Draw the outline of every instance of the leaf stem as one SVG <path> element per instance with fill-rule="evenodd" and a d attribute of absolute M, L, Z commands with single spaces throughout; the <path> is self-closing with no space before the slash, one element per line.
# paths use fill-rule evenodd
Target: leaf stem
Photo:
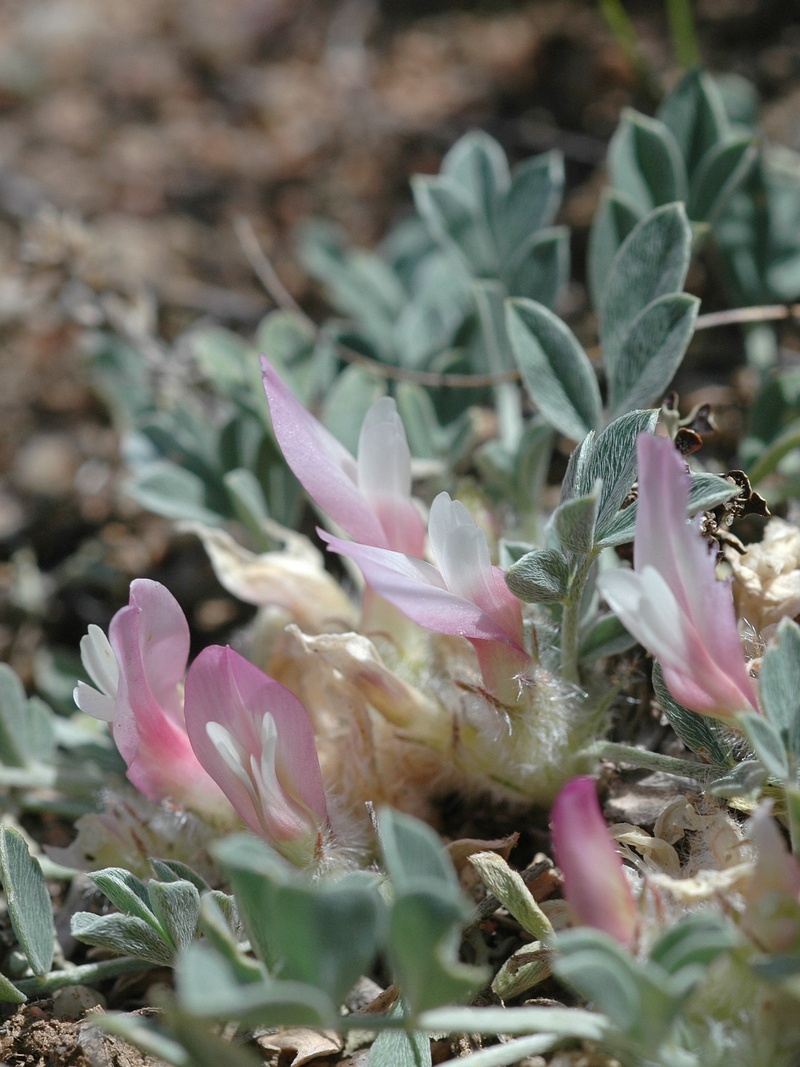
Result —
<path fill-rule="evenodd" d="M 581 558 L 570 583 L 569 593 L 563 604 L 563 610 L 561 622 L 561 673 L 564 680 L 576 684 L 580 682 L 578 663 L 580 610 L 583 591 L 590 571 L 595 559 L 596 553 L 591 553 Z"/>
<path fill-rule="evenodd" d="M 18 981 L 14 983 L 19 990 L 27 995 L 41 995 L 74 985 L 94 983 L 126 974 L 146 971 L 156 966 L 148 961 L 132 957 L 121 957 L 95 963 L 91 963 L 60 971 L 52 971 L 44 975 Z"/>
<path fill-rule="evenodd" d="M 684 70 L 700 65 L 700 55 L 692 11 L 688 0 L 667 0 L 667 13 L 674 54 L 677 65 Z"/>
<path fill-rule="evenodd" d="M 606 741 L 598 741 L 584 749 L 579 755 L 629 764 L 639 768 L 669 773 L 677 776 L 691 778 L 706 783 L 713 775 L 713 769 L 707 765 L 652 752 L 629 745 Z"/>

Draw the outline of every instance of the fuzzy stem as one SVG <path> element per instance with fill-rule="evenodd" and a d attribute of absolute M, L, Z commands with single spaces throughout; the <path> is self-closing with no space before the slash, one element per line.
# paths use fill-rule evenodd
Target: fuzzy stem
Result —
<path fill-rule="evenodd" d="M 683 777 L 687 777 L 706 783 L 713 774 L 712 768 L 706 765 L 640 749 L 630 745 L 606 741 L 598 741 L 584 749 L 579 755 L 629 764 L 639 768 L 668 773 Z"/>
<path fill-rule="evenodd" d="M 578 662 L 580 609 L 584 587 L 595 558 L 595 554 L 588 554 L 581 559 L 571 580 L 568 596 L 564 601 L 561 625 L 561 672 L 564 680 L 576 684 L 580 682 Z"/>
<path fill-rule="evenodd" d="M 123 957 L 115 959 L 86 964 L 62 971 L 52 971 L 48 974 L 14 982 L 15 987 L 27 995 L 41 995 L 74 985 L 94 983 L 126 974 L 149 970 L 157 966 L 149 961 L 131 957 Z"/>

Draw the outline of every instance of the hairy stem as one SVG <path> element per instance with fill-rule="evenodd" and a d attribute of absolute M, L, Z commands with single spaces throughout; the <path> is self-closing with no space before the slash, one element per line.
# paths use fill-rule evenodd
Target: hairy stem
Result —
<path fill-rule="evenodd" d="M 74 985 L 94 983 L 126 974 L 140 972 L 151 969 L 157 965 L 141 959 L 129 957 L 120 958 L 82 965 L 67 970 L 53 971 L 44 975 L 14 982 L 15 987 L 27 995 L 41 995 Z"/>
<path fill-rule="evenodd" d="M 694 779 L 701 782 L 706 782 L 713 777 L 713 769 L 707 765 L 648 751 L 629 745 L 606 741 L 598 741 L 584 749 L 580 755 L 628 764 L 640 768 L 663 772 Z"/>
<path fill-rule="evenodd" d="M 561 672 L 564 680 L 576 684 L 580 683 L 578 661 L 580 609 L 583 592 L 587 579 L 595 558 L 595 554 L 589 554 L 581 559 L 571 580 L 568 597 L 564 602 L 561 624 Z"/>

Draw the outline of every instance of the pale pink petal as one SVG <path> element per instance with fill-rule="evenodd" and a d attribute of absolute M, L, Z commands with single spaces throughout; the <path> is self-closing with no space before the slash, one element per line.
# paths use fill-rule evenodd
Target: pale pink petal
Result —
<path fill-rule="evenodd" d="M 385 396 L 371 405 L 363 421 L 358 444 L 358 485 L 374 514 L 378 517 L 387 539 L 386 547 L 418 557 L 424 554 L 425 528 L 420 514 L 411 498 L 411 456 L 403 424 L 393 399 Z"/>
<path fill-rule="evenodd" d="M 700 519 L 687 520 L 690 479 L 681 457 L 669 439 L 642 434 L 638 438 L 639 493 L 634 551 L 634 562 L 637 572 L 651 565 L 662 575 L 682 609 L 690 619 L 709 658 L 730 681 L 721 688 L 727 692 L 732 686 L 739 691 L 739 708 L 756 709 L 757 705 L 743 656 L 729 584 L 716 579 L 716 548 L 707 544 L 700 531 Z"/>
<path fill-rule="evenodd" d="M 637 926 L 637 912 L 629 884 L 599 806 L 593 781 L 586 776 L 570 780 L 560 791 L 555 801 L 551 815 L 553 843 L 556 861 L 564 877 L 564 895 L 580 923 L 600 929 L 628 948 L 633 942 Z"/>
<path fill-rule="evenodd" d="M 169 798 L 196 809 L 217 809 L 224 801 L 219 790 L 199 764 L 191 748 L 183 723 L 181 684 L 189 651 L 188 625 L 177 602 L 167 589 L 156 582 L 140 579 L 131 583 L 130 603 L 115 614 L 109 629 L 110 641 L 120 669 L 112 729 L 115 742 L 128 768 L 127 777 L 144 795 L 154 800 Z"/>
<path fill-rule="evenodd" d="M 463 503 L 451 499 L 444 491 L 436 497 L 431 506 L 429 525 L 431 548 L 447 588 L 453 593 L 478 605 L 488 614 L 521 646 L 523 640 L 521 606 L 506 585 L 502 571 L 492 566 L 485 534 L 476 524 Z"/>
<path fill-rule="evenodd" d="M 358 486 L 358 467 L 354 458 L 305 408 L 294 396 L 266 359 L 262 357 L 263 378 L 275 437 L 287 463 L 313 501 L 335 522 L 353 538 L 364 543 L 388 547 L 388 542 L 382 524 L 373 512 L 367 499 Z"/>
<path fill-rule="evenodd" d="M 361 570 L 367 583 L 380 595 L 396 607 L 415 623 L 437 633 L 506 644 L 519 649 L 519 643 L 498 622 L 478 605 L 449 591 L 438 569 L 422 561 L 396 552 L 340 540 L 318 529 L 319 536 L 328 543 L 329 549 L 354 560 Z"/>
<path fill-rule="evenodd" d="M 290 692 L 229 648 L 211 646 L 203 651 L 192 664 L 186 679 L 185 711 L 187 732 L 198 759 L 223 790 L 246 824 L 255 832 L 279 843 L 311 833 L 313 837 L 327 822 L 327 809 L 312 727 L 307 712 Z M 260 766 L 265 742 L 264 720 L 275 730 L 274 768 L 280 792 L 271 811 L 260 808 L 258 791 L 232 768 L 209 732 L 209 724 L 218 724 L 228 733 L 240 752 Z"/>

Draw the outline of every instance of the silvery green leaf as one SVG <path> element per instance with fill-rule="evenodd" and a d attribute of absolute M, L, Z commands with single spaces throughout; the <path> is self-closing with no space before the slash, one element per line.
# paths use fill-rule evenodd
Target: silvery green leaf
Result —
<path fill-rule="evenodd" d="M 660 207 L 648 215 L 633 229 L 619 249 L 613 261 L 600 312 L 601 326 L 600 331 L 604 362 L 609 380 L 615 379 L 616 367 L 632 324 L 641 311 L 659 297 L 681 290 L 687 273 L 691 251 L 692 233 L 683 204 L 677 203 Z"/>
<path fill-rule="evenodd" d="M 642 114 L 631 108 L 624 108 L 619 125 L 609 145 L 608 164 L 612 186 L 626 194 L 644 213 L 666 203 L 686 200 L 687 194 L 686 172 L 679 148 L 669 128 L 662 122 Z"/>
<path fill-rule="evenodd" d="M 26 738 L 27 700 L 21 681 L 11 667 L 4 663 L 0 665 L 0 763 L 8 767 L 24 768 L 28 765 L 29 751 Z"/>
<path fill-rule="evenodd" d="M 569 229 L 561 226 L 541 230 L 533 234 L 515 253 L 505 266 L 503 272 L 510 296 L 533 298 L 553 311 L 559 294 L 569 278 L 570 266 L 570 246 Z"/>
<path fill-rule="evenodd" d="M 175 971 L 176 988 L 181 1007 L 199 1017 L 221 1021 L 240 1020 L 247 1026 L 288 1026 L 336 1027 L 337 1010 L 322 991 L 299 982 L 266 980 L 259 982 L 240 982 L 223 956 L 205 944 L 194 943 L 178 955 Z"/>
<path fill-rule="evenodd" d="M 783 618 L 780 623 L 764 654 L 759 675 L 759 695 L 767 718 L 785 740 L 786 745 L 795 758 L 800 758 L 800 628 L 791 618 Z"/>
<path fill-rule="evenodd" d="M 27 999 L 26 995 L 16 988 L 9 979 L 0 973 L 0 1004 L 9 1004 L 7 1003 L 20 1004 L 25 1003 Z"/>
<path fill-rule="evenodd" d="M 588 494 L 597 481 L 602 482 L 597 519 L 597 540 L 604 539 L 610 524 L 628 495 L 636 479 L 637 467 L 637 441 L 640 433 L 654 433 L 658 415 L 657 410 L 635 410 L 620 416 L 612 422 L 596 437 L 581 474 L 581 491 Z"/>
<path fill-rule="evenodd" d="M 507 303 L 507 321 L 509 337 L 524 381 L 531 398 L 546 419 L 558 430 L 574 440 L 580 441 L 600 423 L 601 401 L 596 376 L 584 351 L 568 327 L 544 306 L 528 299 L 513 299 Z"/>
<path fill-rule="evenodd" d="M 662 397 L 680 365 L 693 334 L 699 305 L 698 298 L 682 293 L 672 293 L 658 298 L 641 311 L 632 323 L 618 356 L 610 386 L 610 404 L 612 417 L 637 408 L 643 408 Z"/>
<path fill-rule="evenodd" d="M 584 496 L 578 496 L 558 506 L 553 517 L 554 529 L 559 542 L 566 551 L 586 556 L 593 550 L 595 541 L 595 532 L 600 494 L 602 490 L 602 484 L 598 482 L 593 492 Z"/>
<path fill-rule="evenodd" d="M 183 880 L 190 882 L 195 886 L 200 894 L 210 892 L 210 887 L 203 877 L 186 864 L 176 860 L 167 860 L 151 858 L 149 862 L 155 876 L 159 881 L 164 882 Z"/>
<path fill-rule="evenodd" d="M 532 943 L 524 945 L 513 953 L 504 963 L 493 979 L 491 987 L 496 996 L 504 1001 L 514 998 L 537 985 L 551 975 L 550 953 L 538 940 Z M 517 1062 L 513 1059 L 506 1062 Z"/>
<path fill-rule="evenodd" d="M 599 312 L 613 261 L 621 245 L 643 216 L 643 212 L 627 197 L 618 190 L 608 187 L 603 190 L 590 230 L 587 255 L 587 269 L 592 305 Z"/>
<path fill-rule="evenodd" d="M 774 725 L 764 717 L 751 713 L 738 715 L 737 721 L 753 748 L 755 754 L 770 774 L 781 780 L 789 776 L 789 764 L 783 739 Z"/>
<path fill-rule="evenodd" d="M 384 866 L 397 896 L 427 888 L 451 901 L 454 906 L 465 914 L 465 903 L 455 870 L 438 836 L 431 827 L 419 820 L 384 807 L 378 815 L 379 837 Z"/>
<path fill-rule="evenodd" d="M 432 178 L 416 175 L 411 182 L 416 207 L 436 240 L 444 249 L 454 252 L 471 272 L 479 276 L 496 276 L 499 264 L 496 247 L 487 220 L 476 217 L 476 206 L 466 191 L 447 175 Z"/>
<path fill-rule="evenodd" d="M 653 669 L 652 681 L 659 706 L 678 736 L 689 749 L 718 768 L 726 769 L 730 767 L 733 761 L 730 744 L 725 738 L 722 727 L 708 718 L 683 707 L 671 695 L 664 682 L 660 666 L 656 663 Z"/>
<path fill-rule="evenodd" d="M 732 924 L 721 916 L 709 913 L 687 916 L 668 930 L 655 944 L 650 952 L 650 960 L 671 975 L 675 975 L 685 968 L 700 964 L 707 966 L 721 954 L 738 946 L 741 940 Z"/>
<path fill-rule="evenodd" d="M 501 539 L 498 545 L 498 549 L 501 569 L 507 570 L 524 556 L 529 553 L 535 550 L 534 545 L 528 542 L 516 541 L 510 541 L 505 539 Z"/>
<path fill-rule="evenodd" d="M 565 557 L 560 551 L 552 549 L 542 549 L 528 552 L 511 565 L 506 572 L 505 579 L 510 591 L 521 600 L 531 603 L 556 603 L 563 600 L 567 592 L 569 581 L 569 566 Z"/>
<path fill-rule="evenodd" d="M 430 1038 L 425 1034 L 392 1029 L 381 1032 L 371 1047 L 366 1067 L 430 1067 L 432 1060 L 431 1055 Z"/>
<path fill-rule="evenodd" d="M 144 509 L 170 519 L 195 521 L 212 526 L 221 525 L 224 517 L 205 506 L 205 485 L 201 478 L 177 464 L 164 460 L 150 463 L 143 467 L 124 483 L 124 491 Z"/>
<path fill-rule="evenodd" d="M 385 380 L 381 379 L 358 366 L 352 365 L 341 373 L 326 398 L 321 415 L 322 423 L 352 454 L 356 453 L 361 425 L 369 407 L 386 393 Z"/>
<path fill-rule="evenodd" d="M 238 834 L 224 839 L 214 846 L 213 854 L 227 872 L 244 929 L 256 954 L 271 968 L 278 962 L 274 938 L 274 899 L 279 886 L 291 880 L 294 873 L 287 862 L 263 842 L 248 834 Z"/>
<path fill-rule="evenodd" d="M 636 639 L 631 636 L 617 617 L 612 612 L 596 617 L 581 635 L 579 649 L 579 659 L 583 662 L 589 663 L 604 657 L 621 654 L 636 645 Z"/>
<path fill-rule="evenodd" d="M 599 548 L 612 547 L 634 541 L 637 509 L 635 501 L 615 514 L 604 525 L 604 530 L 602 536 L 597 536 L 595 544 Z"/>
<path fill-rule="evenodd" d="M 439 423 L 434 406 L 428 391 L 415 383 L 402 381 L 397 384 L 395 396 L 399 413 L 404 425 L 412 456 L 425 459 L 432 459 L 438 456 L 445 450 L 450 434 Z"/>
<path fill-rule="evenodd" d="M 280 961 L 280 975 L 282 979 L 296 980 L 323 990 L 335 1004 L 341 1003 L 357 979 L 371 970 L 382 939 L 385 919 L 383 903 L 373 888 L 346 877 L 329 885 L 304 886 L 284 885 L 275 891 L 273 944 Z"/>
<path fill-rule="evenodd" d="M 500 1033 L 509 1034 L 554 1033 L 562 1037 L 569 1037 L 594 1041 L 601 1041 L 608 1037 L 611 1028 L 609 1019 L 600 1013 L 577 1008 L 533 1006 L 514 1008 L 503 1008 L 497 1007 L 479 1008 L 454 1006 L 426 1011 L 418 1020 L 420 1026 L 431 1032 L 495 1034 Z"/>
<path fill-rule="evenodd" d="M 172 966 L 174 962 L 174 949 L 156 932 L 152 926 L 140 918 L 118 914 L 100 916 L 85 912 L 78 912 L 71 919 L 71 933 L 76 939 L 84 943 L 110 949 L 119 954 L 133 956 L 161 966 Z"/>
<path fill-rule="evenodd" d="M 672 92 L 668 94 L 657 113 L 657 117 L 671 129 L 685 162 L 688 174 L 692 178 L 700 161 L 709 149 L 728 134 L 729 126 L 719 89 L 709 74 L 699 69 L 688 72 Z"/>
<path fill-rule="evenodd" d="M 248 385 L 251 379 L 249 365 L 254 359 L 255 353 L 239 336 L 231 331 L 218 327 L 196 330 L 190 334 L 189 339 L 192 355 L 203 373 L 223 395 L 230 395 L 234 391 Z"/>
<path fill-rule="evenodd" d="M 513 170 L 511 184 L 497 224 L 498 238 L 504 258 L 509 255 L 534 232 L 552 224 L 561 201 L 565 177 L 563 157 L 559 151 L 555 150 L 529 158 Z"/>
<path fill-rule="evenodd" d="M 586 480 L 586 470 L 594 449 L 596 437 L 595 431 L 591 431 L 575 448 L 570 456 L 562 483 L 560 502 L 564 502 L 583 493 Z"/>
<path fill-rule="evenodd" d="M 40 866 L 30 855 L 27 845 L 21 835 L 15 830 L 0 826 L 0 876 L 7 901 L 8 913 L 15 936 L 35 975 L 43 975 L 49 970 L 52 962 L 55 942 L 51 901 Z"/>
<path fill-rule="evenodd" d="M 312 325 L 301 316 L 291 311 L 279 309 L 269 313 L 260 323 L 253 343 L 257 352 L 265 356 L 298 398 L 305 404 L 310 404 L 319 388 L 329 383 L 316 380 L 321 369 L 319 360 L 313 358 L 315 337 Z"/>
<path fill-rule="evenodd" d="M 265 968 L 257 961 L 246 955 L 233 933 L 230 922 L 212 893 L 205 893 L 201 899 L 199 928 L 213 949 L 226 960 L 238 982 L 242 983 L 261 982 L 267 977 Z"/>
<path fill-rule="evenodd" d="M 581 996 L 594 1004 L 624 1032 L 634 1027 L 641 1014 L 642 1003 L 641 994 L 642 988 L 641 977 L 636 971 L 634 963 L 612 939 L 598 930 L 583 928 L 562 933 L 558 939 L 559 956 L 553 961 L 553 972 L 579 992 Z"/>
<path fill-rule="evenodd" d="M 503 858 L 494 852 L 484 852 L 471 855 L 470 862 L 478 871 L 485 885 L 522 927 L 527 933 L 541 941 L 549 942 L 554 933 L 552 924 L 536 901 L 519 873 L 511 868 Z"/>
<path fill-rule="evenodd" d="M 492 220 L 498 201 L 508 193 L 511 181 L 507 158 L 502 146 L 492 137 L 482 130 L 472 130 L 464 135 L 451 147 L 442 160 L 440 174 L 445 175 L 466 193 L 476 212 L 488 220 Z"/>
<path fill-rule="evenodd" d="M 152 880 L 148 883 L 148 895 L 152 909 L 169 939 L 176 949 L 182 949 L 192 942 L 196 936 L 200 910 L 200 894 L 192 883 L 182 880 L 163 882 Z"/>
<path fill-rule="evenodd" d="M 768 776 L 768 772 L 759 760 L 746 760 L 736 765 L 728 774 L 714 780 L 707 790 L 713 796 L 726 799 L 742 797 L 750 798 L 757 795 Z"/>
<path fill-rule="evenodd" d="M 232 508 L 235 515 L 247 530 L 253 540 L 255 548 L 265 551 L 274 546 L 274 542 L 264 533 L 263 521 L 269 518 L 268 510 L 262 486 L 258 479 L 250 470 L 241 467 L 227 472 L 222 479 L 230 498 Z"/>
<path fill-rule="evenodd" d="M 692 220 L 713 222 L 724 208 L 733 194 L 746 178 L 757 158 L 757 147 L 752 137 L 741 137 L 712 146 L 701 160 L 693 177 L 686 211 Z"/>
<path fill-rule="evenodd" d="M 458 925 L 463 917 L 462 907 L 443 891 L 413 890 L 398 896 L 391 910 L 389 921 L 389 954 L 393 973 L 413 1014 L 466 998 L 485 983 L 488 977 L 487 969 L 464 964 L 458 959 L 459 938 Z"/>
<path fill-rule="evenodd" d="M 159 922 L 152 908 L 146 885 L 132 873 L 122 868 L 107 868 L 90 874 L 89 877 L 119 911 L 126 915 L 138 917 L 149 924 L 161 934 L 165 931 L 159 927 Z"/>
<path fill-rule="evenodd" d="M 725 478 L 706 472 L 691 472 L 690 488 L 687 515 L 690 517 L 703 511 L 710 510 L 738 495 L 740 487 Z"/>

